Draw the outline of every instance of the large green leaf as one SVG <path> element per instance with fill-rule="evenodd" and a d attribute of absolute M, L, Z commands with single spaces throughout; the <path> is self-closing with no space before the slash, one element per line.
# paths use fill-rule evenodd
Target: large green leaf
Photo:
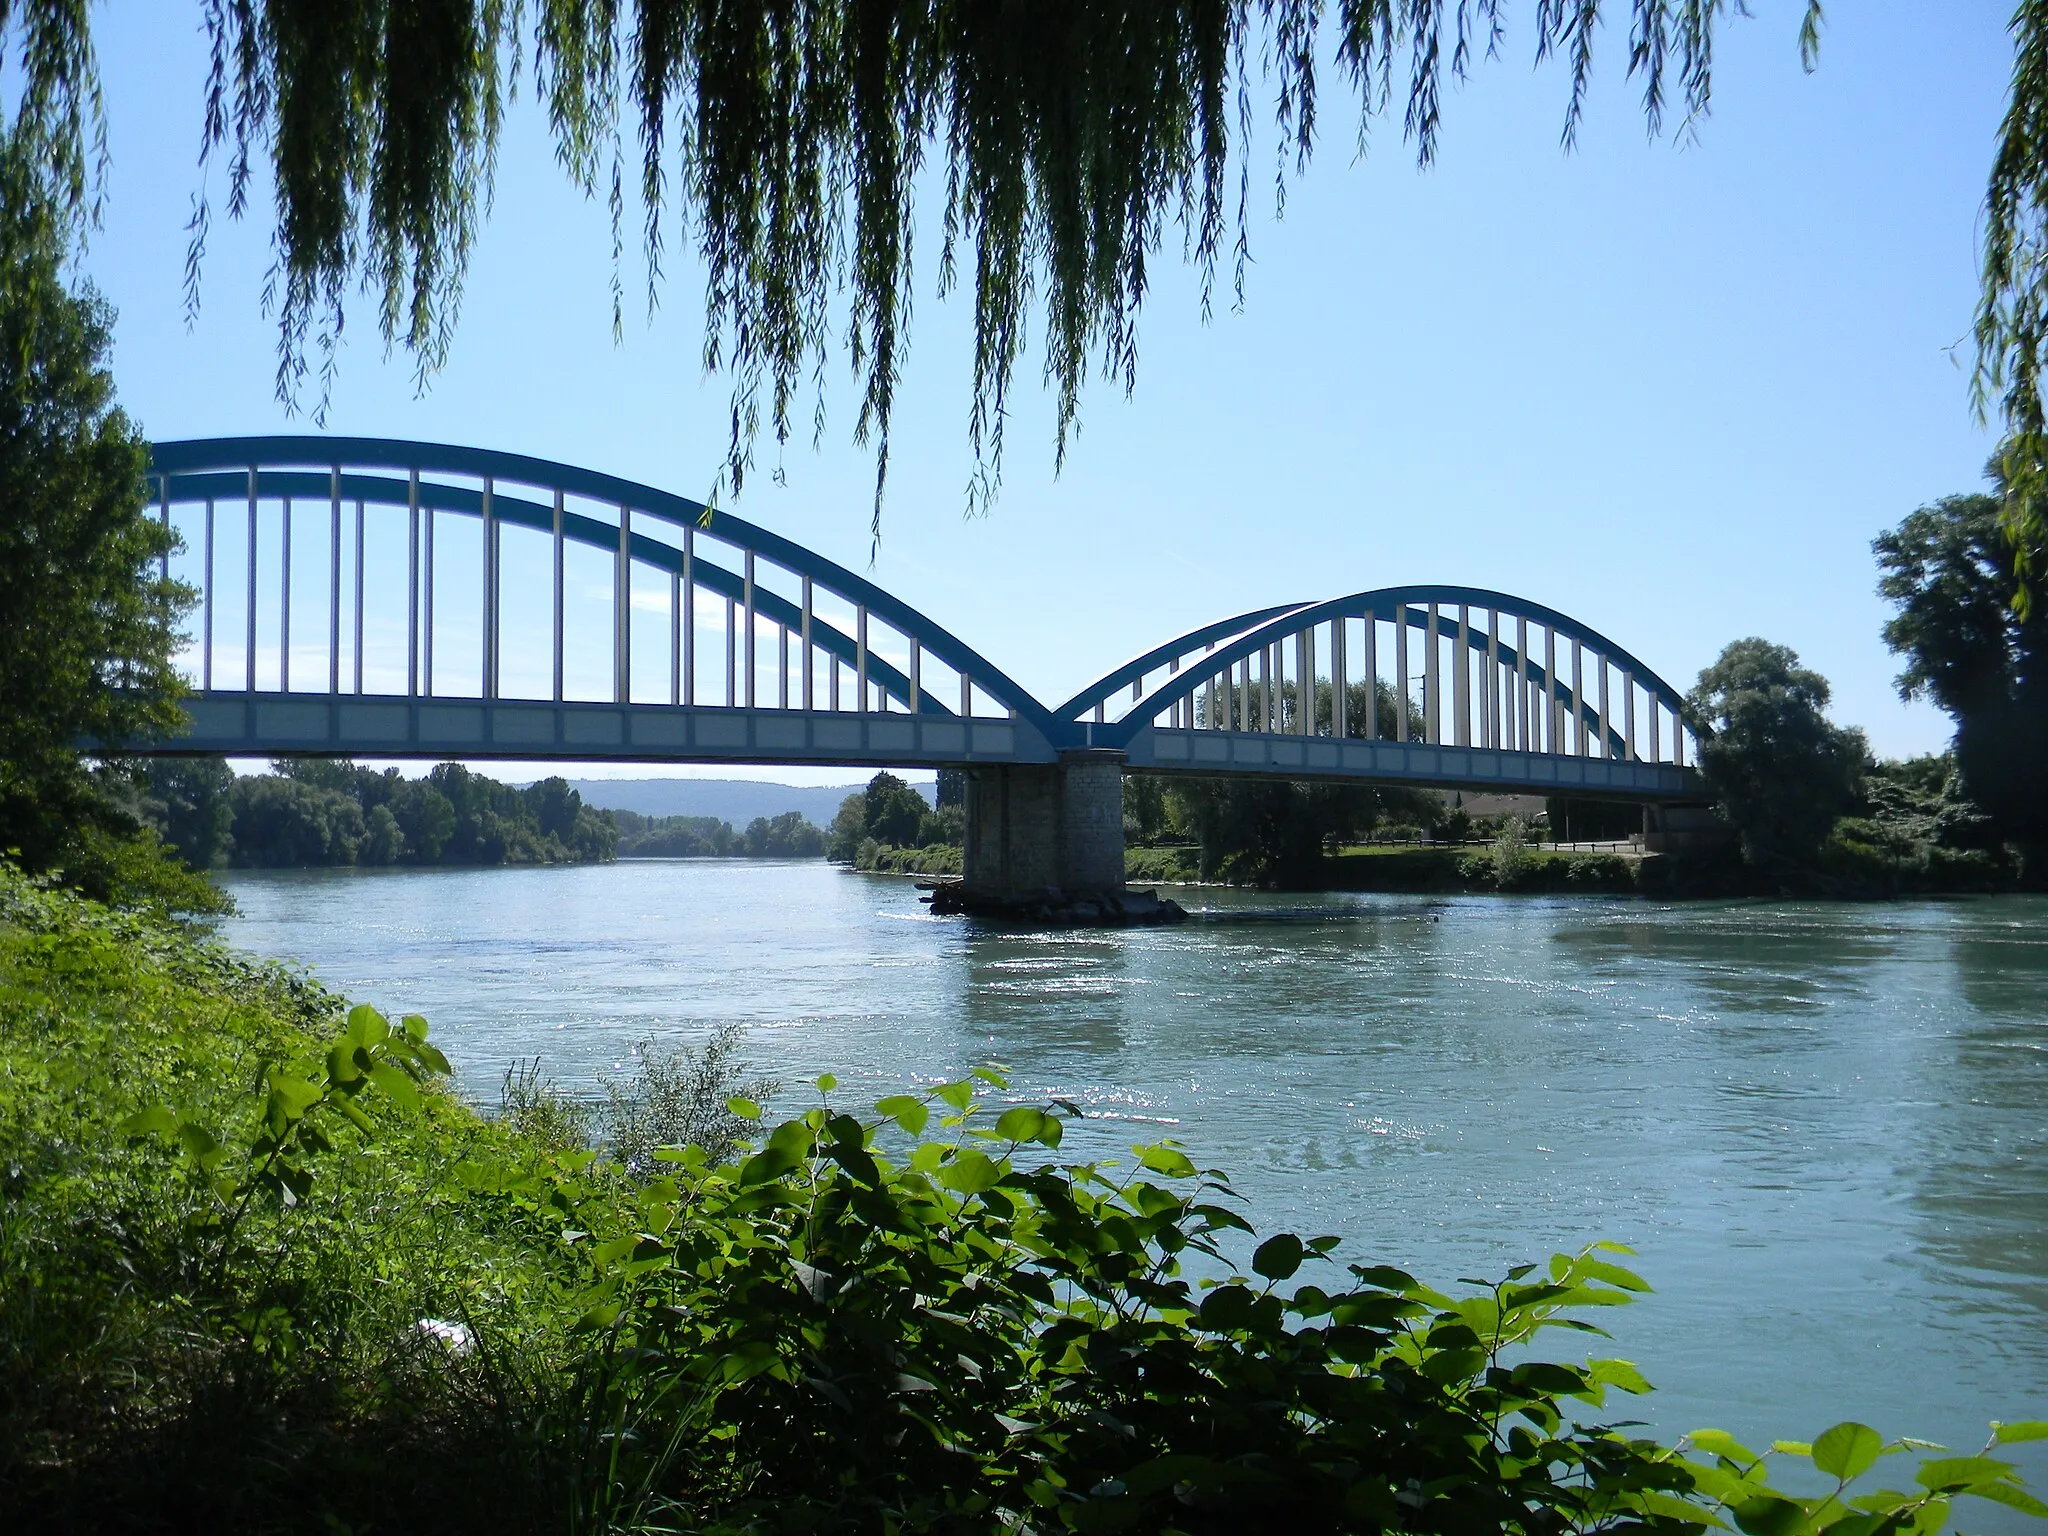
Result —
<path fill-rule="evenodd" d="M 1255 1250 L 1252 1260 L 1252 1267 L 1255 1273 L 1272 1280 L 1285 1280 L 1297 1272 L 1305 1257 L 1306 1251 L 1300 1239 L 1292 1234 L 1283 1233 L 1270 1238 Z"/>
<path fill-rule="evenodd" d="M 1842 1481 L 1854 1479 L 1873 1466 L 1884 1450 L 1883 1437 L 1875 1430 L 1858 1422 L 1846 1421 L 1835 1425 L 1816 1438 L 1812 1444 L 1811 1455 L 1817 1469 Z"/>
<path fill-rule="evenodd" d="M 420 1108 L 421 1098 L 416 1086 L 408 1075 L 396 1066 L 381 1062 L 371 1068 L 369 1075 L 379 1088 L 401 1108 L 410 1111 Z"/>
<path fill-rule="evenodd" d="M 138 1139 L 152 1135 L 167 1135 L 175 1132 L 179 1123 L 176 1113 L 168 1106 L 159 1104 L 148 1107 L 129 1116 L 118 1124 L 117 1130 L 124 1136 Z"/>
<path fill-rule="evenodd" d="M 972 1147 L 958 1150 L 938 1171 L 938 1181 L 947 1187 L 961 1193 L 972 1194 L 992 1189 L 1004 1176 L 1004 1166 Z"/>
<path fill-rule="evenodd" d="M 1046 1128 L 1050 1125 L 1057 1136 L 1058 1122 L 1039 1108 L 1028 1106 L 1018 1106 L 1005 1111 L 996 1122 L 995 1130 L 999 1136 L 1015 1142 L 1032 1142 L 1046 1139 Z"/>
<path fill-rule="evenodd" d="M 1999 1481 L 1977 1484 L 1966 1490 L 1971 1496 L 1992 1501 L 2037 1518 L 2048 1519 L 2048 1505 L 2022 1488 L 2008 1482 Z"/>
<path fill-rule="evenodd" d="M 379 1011 L 365 1003 L 352 1008 L 348 1017 L 346 1038 L 351 1045 L 368 1046 L 382 1042 L 390 1033 L 389 1023 Z"/>
<path fill-rule="evenodd" d="M 1198 1172 L 1184 1154 L 1168 1144 L 1133 1147 L 1145 1168 L 1170 1178 L 1191 1178 Z"/>
<path fill-rule="evenodd" d="M 2013 1464 L 1988 1457 L 1931 1458 L 1916 1469 L 1915 1478 L 1924 1487 L 1931 1489 L 1966 1489 L 2006 1479 L 2014 1469 Z"/>
<path fill-rule="evenodd" d="M 739 1171 L 738 1181 L 741 1186 L 752 1186 L 767 1183 L 779 1178 L 799 1164 L 801 1156 L 786 1144 L 772 1141 L 759 1152 L 748 1158 Z"/>
<path fill-rule="evenodd" d="M 1738 1527 L 1749 1536 L 1802 1536 L 1813 1529 L 1804 1509 L 1799 1503 L 1775 1494 L 1761 1494 L 1733 1506 L 1731 1512 Z"/>
<path fill-rule="evenodd" d="M 894 1095 L 880 1100 L 875 1104 L 876 1112 L 895 1122 L 902 1130 L 913 1136 L 921 1134 L 929 1120 L 929 1107 L 923 1100 L 906 1095 Z"/>
<path fill-rule="evenodd" d="M 1695 1446 L 1712 1454 L 1745 1464 L 1757 1462 L 1760 1458 L 1757 1453 L 1733 1438 L 1727 1432 L 1717 1429 L 1707 1428 L 1693 1431 L 1688 1437 Z"/>

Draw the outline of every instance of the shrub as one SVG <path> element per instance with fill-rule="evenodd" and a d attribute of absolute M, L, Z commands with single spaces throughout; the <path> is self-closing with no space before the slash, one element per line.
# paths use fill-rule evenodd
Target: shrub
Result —
<path fill-rule="evenodd" d="M 625 1083 L 607 1082 L 606 1101 L 598 1119 L 602 1148 L 635 1178 L 652 1177 L 661 1149 L 695 1144 L 716 1160 L 725 1158 L 742 1142 L 749 1127 L 727 1107 L 732 1098 L 759 1099 L 772 1094 L 779 1085 L 770 1080 L 750 1078 L 738 1055 L 743 1033 L 737 1024 L 721 1025 L 701 1048 L 656 1049 L 650 1040 L 635 1047 L 636 1073 Z"/>
<path fill-rule="evenodd" d="M 1067 1109 L 1015 1105 L 987 1118 L 971 1078 L 847 1113 L 824 1076 L 818 1105 L 722 1166 L 695 1148 L 656 1154 L 670 1168 L 626 1211 L 567 1172 L 543 1182 L 468 1170 L 549 1242 L 581 1253 L 584 1353 L 576 1416 L 588 1427 L 579 1502 L 591 1528 L 646 1530 L 1313 1532 L 1688 1532 L 1730 1521 L 1746 1531 L 1859 1535 L 1933 1529 L 1958 1493 L 2046 1514 L 1992 1456 L 1924 1461 L 1913 1492 L 1848 1495 L 1849 1483 L 1897 1444 L 1853 1423 L 1773 1453 L 1809 1460 L 1837 1486 L 1805 1499 L 1769 1487 L 1764 1457 L 1711 1430 L 1669 1447 L 1611 1426 L 1609 1396 L 1650 1390 L 1625 1360 L 1547 1363 L 1531 1354 L 1537 1335 L 1646 1289 L 1605 1244 L 1455 1295 L 1385 1266 L 1336 1266 L 1334 1238 L 1269 1237 L 1250 1251 L 1249 1275 L 1230 1272 L 1225 1247 L 1250 1232 L 1221 1173 L 1198 1171 L 1172 1143 L 1136 1147 L 1131 1167 L 1055 1163 Z M 2048 1423 L 1997 1429 L 1993 1441 L 2048 1438 Z M 1195 1284 L 1182 1267 L 1195 1254 L 1226 1275 Z"/>
<path fill-rule="evenodd" d="M 1468 856 L 1460 862 L 1460 872 L 1467 879 L 1503 891 L 1517 889 L 1528 883 L 1536 867 L 1536 860 L 1529 852 L 1527 842 L 1528 824 L 1520 817 L 1510 816 L 1502 822 L 1490 846 L 1482 853 Z"/>

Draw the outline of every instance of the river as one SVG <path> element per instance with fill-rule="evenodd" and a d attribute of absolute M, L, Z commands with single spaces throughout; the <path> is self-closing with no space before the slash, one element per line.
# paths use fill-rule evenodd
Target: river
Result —
<path fill-rule="evenodd" d="M 829 1070 L 861 1101 L 990 1061 L 1010 1066 L 1016 1098 L 1068 1097 L 1088 1110 L 1062 1154 L 1125 1156 L 1132 1141 L 1176 1137 L 1199 1163 L 1227 1169 L 1260 1229 L 1339 1234 L 1348 1259 L 1398 1264 L 1440 1284 L 1606 1238 L 1628 1244 L 1657 1294 L 1601 1319 L 1660 1390 L 1621 1408 L 1667 1434 L 1713 1424 L 1752 1442 L 1809 1437 L 1841 1417 L 1975 1451 L 1989 1419 L 2048 1418 L 2048 898 L 2000 898 L 1861 905 L 1180 893 L 1204 911 L 1186 927 L 1122 932 L 994 933 L 926 915 L 911 882 L 804 863 L 646 862 L 559 869 L 234 873 L 225 882 L 241 908 L 225 935 L 244 950 L 298 959 L 347 996 L 429 1017 L 466 1093 L 488 1104 L 509 1061 L 539 1055 L 551 1076 L 581 1092 L 629 1065 L 633 1042 L 693 1043 L 726 1019 L 744 1025 L 747 1059 L 792 1087 Z M 1964 1513 L 1969 1531 L 2040 1530 L 2039 1524 L 1984 1504 Z M 2029 1482 L 2048 1483 L 2048 1455 L 2029 1454 Z"/>

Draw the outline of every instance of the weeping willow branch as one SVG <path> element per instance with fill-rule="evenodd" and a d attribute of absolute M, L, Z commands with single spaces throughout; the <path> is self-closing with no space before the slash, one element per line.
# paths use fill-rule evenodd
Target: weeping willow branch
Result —
<path fill-rule="evenodd" d="M 2048 0 L 2022 0 L 2010 24 L 2015 43 L 2014 72 L 1985 204 L 1982 289 L 1975 325 L 1977 356 L 1972 398 L 1981 421 L 1989 416 L 1992 396 L 1997 396 L 2006 435 L 1998 466 L 2005 511 L 2004 522 L 2019 576 L 2028 575 L 2034 551 L 2048 534 L 2048 427 L 2043 408 L 2044 359 L 2048 359 Z M 2029 583 L 2018 583 L 2023 612 Z"/>
<path fill-rule="evenodd" d="M 447 355 L 468 261 L 485 214 L 506 100 L 529 66 L 566 176 L 612 212 L 615 327 L 629 162 L 636 159 L 651 305 L 674 232 L 690 230 L 706 275 L 706 367 L 731 379 L 729 439 L 722 489 L 738 494 L 764 427 L 784 445 L 801 392 L 843 351 L 861 389 L 853 435 L 876 452 L 876 529 L 911 310 L 916 194 L 927 172 L 938 178 L 938 291 L 970 283 L 974 319 L 970 505 L 982 506 L 1000 481 L 1010 392 L 1032 327 L 1042 326 L 1043 374 L 1057 401 L 1056 458 L 1062 458 L 1091 376 L 1136 385 L 1138 324 L 1154 258 L 1173 238 L 1201 273 L 1206 314 L 1221 244 L 1234 233 L 1235 284 L 1242 298 L 1256 97 L 1269 99 L 1281 151 L 1275 194 L 1308 163 L 1318 130 L 1318 70 L 1331 61 L 1356 98 L 1361 151 L 1376 120 L 1398 114 L 1403 138 L 1423 165 L 1436 153 L 1446 87 L 1504 46 L 1507 0 L 643 0 L 197 0 L 212 47 L 201 133 L 202 163 L 226 160 L 230 215 L 244 214 L 255 165 L 266 160 L 276 206 L 270 300 L 279 325 L 278 394 L 295 404 L 316 358 L 323 406 L 351 295 L 370 296 L 385 343 L 411 355 L 423 386 Z M 1628 67 L 1653 134 L 1675 106 L 1690 124 L 1709 110 L 1716 30 L 1741 0 L 1532 0 L 1533 55 L 1569 63 L 1563 142 L 1575 141 L 1592 79 L 1599 22 L 1627 11 Z M 91 184 L 85 140 L 101 123 L 84 0 L 0 0 L 0 42 L 14 39 L 28 84 L 16 113 L 42 127 L 50 172 L 77 207 Z M 209 209 L 195 204 L 189 292 L 195 293 Z M 1806 0 L 1799 46 L 1810 64 L 1822 6 Z"/>

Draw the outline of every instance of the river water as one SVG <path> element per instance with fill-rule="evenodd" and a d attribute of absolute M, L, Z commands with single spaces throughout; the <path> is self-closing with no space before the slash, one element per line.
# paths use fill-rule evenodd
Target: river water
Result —
<path fill-rule="evenodd" d="M 1601 1318 L 1660 1390 L 1625 1408 L 1666 1434 L 1713 1424 L 1751 1441 L 1809 1437 L 1842 1417 L 1975 1450 L 1990 1419 L 2048 1418 L 2048 899 L 2014 897 L 1864 906 L 1181 892 L 1200 917 L 1177 929 L 1009 935 L 927 916 L 911 882 L 804 863 L 648 862 L 547 870 L 236 873 L 225 880 L 241 909 L 226 936 L 248 951 L 296 958 L 349 997 L 428 1016 L 467 1093 L 488 1104 L 509 1061 L 536 1056 L 565 1087 L 584 1091 L 629 1066 L 633 1042 L 690 1043 L 727 1019 L 744 1025 L 748 1060 L 794 1086 L 829 1070 L 863 1100 L 993 1061 L 1012 1067 L 1014 1097 L 1073 1099 L 1091 1117 L 1070 1131 L 1062 1155 L 1117 1157 L 1135 1141 L 1177 1137 L 1199 1164 L 1227 1169 L 1260 1229 L 1339 1234 L 1347 1259 L 1397 1264 L 1440 1284 L 1607 1238 L 1628 1244 L 1657 1295 Z M 1966 1530 L 2041 1528 L 1986 1504 Z M 2028 1455 L 2029 1482 L 2048 1482 L 2048 1456 Z"/>

